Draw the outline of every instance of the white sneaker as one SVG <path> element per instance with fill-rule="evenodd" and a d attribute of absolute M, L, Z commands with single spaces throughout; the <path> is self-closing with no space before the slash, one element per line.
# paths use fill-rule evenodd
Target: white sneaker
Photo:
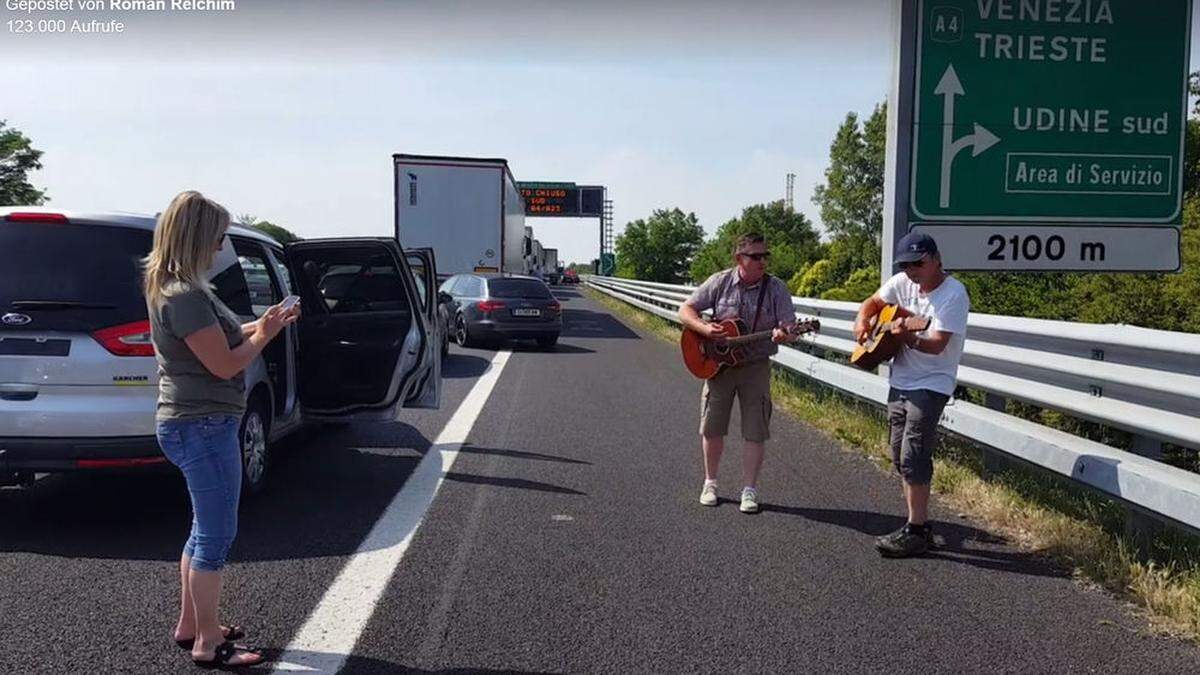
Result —
<path fill-rule="evenodd" d="M 705 506 L 716 506 L 718 502 L 717 492 L 717 488 L 716 484 L 705 484 L 700 495 L 700 503 Z"/>
<path fill-rule="evenodd" d="M 757 491 L 753 488 L 748 487 L 743 489 L 741 496 L 740 511 L 744 513 L 758 513 L 759 507 Z"/>

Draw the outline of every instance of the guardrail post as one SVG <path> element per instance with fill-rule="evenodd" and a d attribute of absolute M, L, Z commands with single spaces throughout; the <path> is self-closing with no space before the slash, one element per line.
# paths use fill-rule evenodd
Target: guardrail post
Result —
<path fill-rule="evenodd" d="M 997 475 L 1004 471 L 1007 464 L 1000 451 L 984 446 L 982 452 L 983 473 L 985 477 Z M 985 391 L 985 398 L 984 403 L 985 407 L 1002 412 L 1006 410 L 1007 399 L 1003 396 Z"/>
<path fill-rule="evenodd" d="M 1140 508 L 1130 504 L 1125 504 L 1124 534 L 1137 556 L 1144 561 L 1149 560 L 1153 551 L 1155 538 L 1165 530 L 1165 525 L 1161 519 Z"/>
<path fill-rule="evenodd" d="M 1161 440 L 1139 435 L 1134 435 L 1131 440 L 1130 451 L 1141 456 L 1160 461 L 1163 459 L 1163 444 Z"/>

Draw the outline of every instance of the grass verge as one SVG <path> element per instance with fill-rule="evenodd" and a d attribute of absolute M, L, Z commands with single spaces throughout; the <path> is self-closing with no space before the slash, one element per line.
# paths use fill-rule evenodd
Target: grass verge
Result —
<path fill-rule="evenodd" d="M 1140 555 L 1126 532 L 1130 515 L 1122 505 L 1059 476 L 1015 464 L 998 471 L 986 469 L 981 449 L 961 439 L 943 436 L 935 462 L 933 490 L 944 503 L 976 519 L 1024 549 L 1045 554 L 1073 571 L 1077 579 L 1099 586 L 1143 608 L 1150 630 L 1200 642 L 1200 539 L 1166 529 L 1154 533 Z M 777 367 L 772 375 L 772 393 L 776 405 L 849 447 L 870 457 L 881 469 L 890 470 L 886 424 L 881 410 Z M 671 342 L 678 341 L 679 326 L 585 287 L 586 294 L 644 331 Z"/>

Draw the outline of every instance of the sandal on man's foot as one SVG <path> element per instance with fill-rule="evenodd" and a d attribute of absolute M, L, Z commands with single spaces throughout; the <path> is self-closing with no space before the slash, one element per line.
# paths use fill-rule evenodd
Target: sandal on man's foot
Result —
<path fill-rule="evenodd" d="M 193 659 L 193 663 L 202 668 L 228 670 L 254 666 L 262 663 L 265 659 L 259 651 L 227 641 L 216 647 L 213 658 L 209 660 Z M 257 656 L 258 660 L 245 663 L 229 663 L 239 653 Z"/>
<path fill-rule="evenodd" d="M 222 626 L 222 635 L 225 640 L 234 640 L 243 639 L 246 635 L 244 629 L 239 626 Z M 188 638 L 186 639 L 176 639 L 175 642 L 181 648 L 189 651 L 194 647 L 195 638 Z"/>

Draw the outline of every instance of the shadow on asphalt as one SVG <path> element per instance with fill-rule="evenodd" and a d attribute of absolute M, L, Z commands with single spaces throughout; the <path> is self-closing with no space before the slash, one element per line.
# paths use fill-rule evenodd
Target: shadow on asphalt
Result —
<path fill-rule="evenodd" d="M 466 379 L 479 377 L 490 367 L 490 359 L 462 353 L 459 349 L 450 353 L 444 358 L 442 366 L 442 379 Z"/>
<path fill-rule="evenodd" d="M 539 346 L 534 341 L 493 339 L 465 348 L 459 347 L 456 355 L 463 356 L 467 352 L 477 352 L 491 355 L 498 351 L 506 349 L 514 353 L 526 353 L 543 354 L 550 358 L 555 355 L 580 354 L 596 353 L 593 350 L 560 342 L 549 348 Z M 490 362 L 490 358 L 470 357 L 483 360 L 485 364 Z"/>
<path fill-rule="evenodd" d="M 448 472 L 444 475 L 446 480 L 473 484 L 515 488 L 554 493 L 586 496 L 586 493 L 569 488 L 558 486 L 552 484 L 524 479 L 459 473 L 455 472 Z"/>
<path fill-rule="evenodd" d="M 512 341 L 506 345 L 513 353 L 541 353 L 547 356 L 573 354 L 588 354 L 595 353 L 593 350 L 561 342 L 550 348 L 544 348 L 539 346 L 532 342 Z"/>
<path fill-rule="evenodd" d="M 545 454 L 524 451 L 477 447 L 469 444 L 461 447 L 459 453 L 475 454 L 498 455 L 504 457 L 518 459 L 526 459 L 584 465 L 591 465 L 591 462 Z"/>
<path fill-rule="evenodd" d="M 581 309 L 566 309 L 564 313 L 564 326 L 561 335 L 565 337 L 627 339 L 640 339 L 639 336 L 610 314 Z"/>
<path fill-rule="evenodd" d="M 352 555 L 431 447 L 431 441 L 409 424 L 383 423 L 305 429 L 278 444 L 271 460 L 272 475 L 262 494 L 243 500 L 239 515 L 239 530 L 230 559 L 237 562 L 271 561 Z M 191 509 L 184 481 L 174 469 L 153 472 L 114 474 L 65 474 L 48 476 L 28 489 L 0 491 L 0 552 L 33 553 L 66 557 L 132 560 L 177 560 L 190 528 Z M 446 478 L 457 482 L 562 494 L 584 494 L 575 490 L 547 483 L 510 478 L 451 473 Z M 464 452 L 496 455 L 515 460 L 586 463 L 512 448 L 469 447 Z M 398 543 L 384 540 L 381 547 Z"/>
<path fill-rule="evenodd" d="M 995 547 L 1009 545 L 1006 540 L 980 529 L 949 522 L 930 520 L 938 546 L 924 557 L 942 559 L 987 569 L 1034 576 L 1061 577 L 1070 576 L 1066 571 L 1058 568 L 1042 555 L 1010 550 L 1001 550 Z M 866 511 L 794 507 L 772 504 L 763 504 L 761 510 L 765 513 L 779 513 L 796 516 L 853 530 L 872 537 L 882 536 L 903 526 L 907 520 L 903 517 Z M 970 545 L 981 544 L 991 548 Z M 734 500 L 722 500 L 735 504 Z"/>
<path fill-rule="evenodd" d="M 577 291 L 561 285 L 557 285 L 555 286 L 551 286 L 551 291 L 555 298 L 567 302 L 582 297 L 582 294 Z"/>

